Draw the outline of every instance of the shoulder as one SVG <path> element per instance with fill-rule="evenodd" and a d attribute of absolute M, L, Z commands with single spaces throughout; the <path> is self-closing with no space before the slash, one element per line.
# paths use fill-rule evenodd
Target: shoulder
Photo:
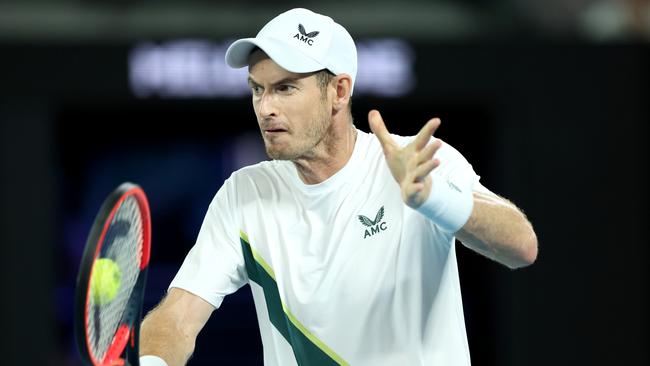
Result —
<path fill-rule="evenodd" d="M 283 161 L 263 161 L 256 164 L 243 167 L 233 172 L 229 180 L 235 183 L 243 183 L 247 181 L 255 181 L 267 179 L 280 175 L 282 170 L 284 170 Z"/>
<path fill-rule="evenodd" d="M 221 189 L 226 190 L 231 197 L 236 197 L 243 198 L 265 194 L 271 191 L 276 191 L 282 187 L 287 185 L 288 177 L 291 171 L 290 162 L 284 161 L 264 161 L 259 163 L 241 168 L 232 173 L 230 177 L 225 182 Z"/>
<path fill-rule="evenodd" d="M 271 161 L 266 161 L 241 168 L 235 171 L 226 179 L 213 198 L 210 204 L 210 209 L 220 211 L 227 210 L 229 212 L 247 202 L 255 201 L 263 197 L 268 197 L 283 187 L 281 175 L 282 176 L 281 170 L 286 169 L 281 162 Z"/>

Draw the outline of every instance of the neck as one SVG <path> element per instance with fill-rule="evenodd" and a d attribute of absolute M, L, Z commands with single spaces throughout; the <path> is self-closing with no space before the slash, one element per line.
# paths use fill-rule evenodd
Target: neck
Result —
<path fill-rule="evenodd" d="M 349 160 L 353 152 L 356 140 L 357 131 L 353 124 L 345 122 L 345 128 L 336 129 L 335 124 L 330 125 L 330 129 L 326 134 L 322 141 L 315 147 L 315 150 L 311 156 L 306 158 L 300 158 L 293 161 L 296 167 L 301 180 L 306 184 L 315 184 L 323 182 L 344 167 Z"/>

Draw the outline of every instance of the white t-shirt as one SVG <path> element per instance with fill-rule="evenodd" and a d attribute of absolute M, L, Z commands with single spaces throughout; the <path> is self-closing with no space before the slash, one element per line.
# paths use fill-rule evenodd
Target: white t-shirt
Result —
<path fill-rule="evenodd" d="M 338 172 L 322 183 L 307 186 L 300 179 L 293 163 L 286 161 L 267 161 L 236 171 L 223 185 L 210 205 L 196 242 L 170 286 L 186 289 L 219 308 L 224 297 L 247 283 L 251 286 L 260 328 L 266 366 L 313 365 L 471 365 L 465 329 L 453 234 L 441 230 L 433 222 L 403 203 L 398 185 L 389 171 L 380 144 L 374 135 L 358 131 L 356 144 L 349 162 Z M 442 163 L 432 174 L 439 174 L 458 185 L 484 190 L 471 166 L 459 152 L 445 143 L 435 155 Z M 393 136 L 401 144 L 406 144 L 412 138 Z"/>

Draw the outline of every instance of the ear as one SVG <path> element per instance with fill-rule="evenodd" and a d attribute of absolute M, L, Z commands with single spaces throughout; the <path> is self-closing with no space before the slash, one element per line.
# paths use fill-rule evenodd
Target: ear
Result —
<path fill-rule="evenodd" d="M 338 74 L 332 81 L 333 86 L 335 90 L 335 93 L 333 101 L 333 108 L 337 111 L 341 110 L 346 109 L 349 102 L 352 84 L 352 78 L 347 74 Z"/>

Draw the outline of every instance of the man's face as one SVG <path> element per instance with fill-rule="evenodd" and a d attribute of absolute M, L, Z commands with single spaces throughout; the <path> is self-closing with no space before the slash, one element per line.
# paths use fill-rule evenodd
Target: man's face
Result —
<path fill-rule="evenodd" d="M 286 160 L 295 160 L 312 156 L 316 146 L 323 142 L 331 122 L 331 101 L 322 93 L 315 74 L 299 74 L 290 72 L 282 68 L 269 58 L 264 52 L 258 50 L 252 53 L 249 63 L 249 84 L 252 90 L 252 100 L 254 109 L 264 141 L 267 154 L 271 159 Z"/>

